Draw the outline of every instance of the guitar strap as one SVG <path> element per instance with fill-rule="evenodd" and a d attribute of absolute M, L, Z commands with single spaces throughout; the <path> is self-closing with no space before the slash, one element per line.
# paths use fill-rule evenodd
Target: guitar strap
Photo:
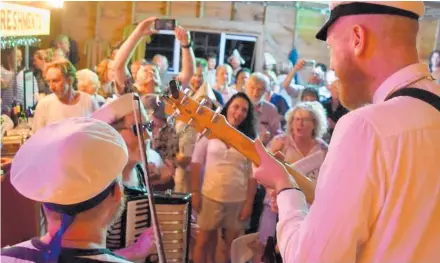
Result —
<path fill-rule="evenodd" d="M 416 88 L 409 87 L 407 88 L 403 88 L 396 91 L 391 94 L 385 99 L 386 101 L 396 97 L 406 96 L 407 97 L 412 97 L 423 101 L 427 103 L 435 108 L 440 112 L 440 97 L 433 93 L 425 90 Z"/>
<path fill-rule="evenodd" d="M 407 87 L 408 88 L 403 88 L 396 91 L 389 95 L 385 100 L 385 101 L 389 100 L 393 98 L 405 96 L 415 98 L 425 102 L 430 105 L 436 109 L 440 112 L 440 97 L 433 93 L 422 89 Z M 276 242 L 273 242 L 273 237 L 268 237 L 268 241 L 265 247 L 265 253 L 264 253 L 266 257 L 261 262 L 269 263 L 280 262 L 279 256 L 275 252 L 275 246 Z"/>

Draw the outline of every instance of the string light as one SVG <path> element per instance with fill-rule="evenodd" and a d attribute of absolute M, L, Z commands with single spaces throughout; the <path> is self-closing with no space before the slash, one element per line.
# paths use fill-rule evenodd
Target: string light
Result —
<path fill-rule="evenodd" d="M 62 0 L 50 0 L 48 1 L 47 1 L 49 5 L 50 5 L 54 8 L 62 8 L 64 3 L 64 1 Z"/>
<path fill-rule="evenodd" d="M 31 46 L 35 44 L 40 42 L 41 40 L 35 37 L 30 36 L 28 37 L 0 37 L 0 48 L 3 49 L 11 48 L 19 46 Z"/>

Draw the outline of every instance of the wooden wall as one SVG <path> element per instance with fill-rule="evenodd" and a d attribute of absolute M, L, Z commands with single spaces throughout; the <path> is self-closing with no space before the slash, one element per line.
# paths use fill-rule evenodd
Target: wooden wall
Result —
<path fill-rule="evenodd" d="M 60 32 L 53 31 L 52 37 L 59 33 L 67 34 L 78 42 L 80 50 L 80 62 L 77 66 L 81 68 L 85 66 L 86 58 L 84 52 L 85 44 L 96 37 L 114 44 L 121 40 L 125 26 L 134 21 L 150 16 L 169 16 L 177 18 L 182 25 L 190 29 L 229 32 L 259 36 L 259 43 L 257 53 L 261 59 L 263 52 L 270 52 L 278 62 L 286 62 L 288 54 L 295 45 L 300 56 L 309 59 L 314 59 L 321 62 L 328 63 L 328 53 L 325 43 L 315 40 L 314 35 L 320 26 L 326 19 L 324 15 L 319 12 L 305 9 L 297 10 L 290 3 L 274 2 L 266 6 L 259 2 L 252 3 L 244 2 L 149 2 L 145 1 L 137 2 L 112 1 L 104 2 L 84 2 L 66 1 L 57 22 L 55 17 L 54 23 L 60 23 Z M 425 60 L 434 46 L 437 24 L 436 20 L 421 21 L 419 44 L 420 57 Z M 263 65 L 260 58 L 257 62 L 257 70 Z"/>

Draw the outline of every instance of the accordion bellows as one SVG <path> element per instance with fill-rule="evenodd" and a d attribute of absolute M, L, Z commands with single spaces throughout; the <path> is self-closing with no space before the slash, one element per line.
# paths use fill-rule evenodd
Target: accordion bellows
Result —
<path fill-rule="evenodd" d="M 188 262 L 189 252 L 191 205 L 191 194 L 155 192 L 154 197 L 156 208 L 157 216 L 162 236 L 165 254 L 167 262 L 175 262 L 184 263 Z M 126 208 L 121 217 L 111 228 L 107 236 L 107 247 L 113 250 L 128 246 L 135 242 L 145 229 L 151 226 L 151 215 L 149 207 L 147 194 L 137 196 L 127 196 Z M 143 262 L 155 261 L 157 258 L 155 255 L 156 251 L 153 247 L 152 255 Z"/>

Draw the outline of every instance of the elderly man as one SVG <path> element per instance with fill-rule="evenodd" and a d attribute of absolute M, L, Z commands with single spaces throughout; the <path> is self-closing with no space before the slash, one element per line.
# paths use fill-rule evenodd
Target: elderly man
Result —
<path fill-rule="evenodd" d="M 67 118 L 78 117 L 88 117 L 99 107 L 96 101 L 90 95 L 80 91 L 76 91 L 77 80 L 75 67 L 67 60 L 60 60 L 47 64 L 45 71 L 45 78 L 50 88 L 53 93 L 40 100 L 36 108 L 32 128 L 34 132 L 51 123 L 59 121 Z"/>
<path fill-rule="evenodd" d="M 424 14 L 424 2 L 409 2 L 338 2 L 331 5 L 330 19 L 317 35 L 318 39 L 327 40 L 331 53 L 331 66 L 340 80 L 340 99 L 343 105 L 353 110 L 340 119 L 333 134 L 328 153 L 320 171 L 315 200 L 309 212 L 302 192 L 280 164 L 267 154 L 261 144 L 257 142 L 257 149 L 261 158 L 261 165 L 255 172 L 256 179 L 275 190 L 279 210 L 278 243 L 284 262 L 439 262 L 440 223 L 440 163 L 438 159 L 440 152 L 440 87 L 432 80 L 427 66 L 419 61 L 416 45 L 419 18 Z M 385 60 L 386 56 L 394 59 Z"/>
<path fill-rule="evenodd" d="M 269 78 L 262 73 L 258 72 L 252 74 L 249 79 L 245 85 L 245 91 L 253 103 L 255 108 L 255 112 L 257 120 L 257 128 L 259 133 L 259 137 L 263 140 L 264 143 L 268 143 L 273 137 L 281 132 L 281 123 L 278 114 L 277 108 L 271 103 L 264 99 L 266 97 L 264 96 L 270 89 L 270 83 Z"/>
<path fill-rule="evenodd" d="M 121 135 L 114 129 L 106 123 L 89 118 L 72 118 L 48 125 L 32 136 L 20 149 L 14 159 L 11 170 L 10 177 L 11 183 L 19 193 L 32 200 L 42 203 L 47 219 L 48 232 L 44 236 L 2 249 L 0 260 L 4 262 L 130 262 L 105 249 L 106 229 L 120 216 L 123 205 L 123 195 L 121 189 L 121 176 L 128 160 L 128 154 L 127 147 Z M 149 246 L 152 247 L 152 240 L 151 229 L 146 234 Z"/>
<path fill-rule="evenodd" d="M 78 82 L 77 87 L 79 91 L 86 93 L 92 96 L 98 104 L 100 106 L 102 106 L 105 102 L 105 98 L 100 95 L 96 93 L 97 90 L 100 86 L 98 75 L 94 72 L 88 69 L 83 69 L 78 71 L 76 75 L 77 77 Z"/>

